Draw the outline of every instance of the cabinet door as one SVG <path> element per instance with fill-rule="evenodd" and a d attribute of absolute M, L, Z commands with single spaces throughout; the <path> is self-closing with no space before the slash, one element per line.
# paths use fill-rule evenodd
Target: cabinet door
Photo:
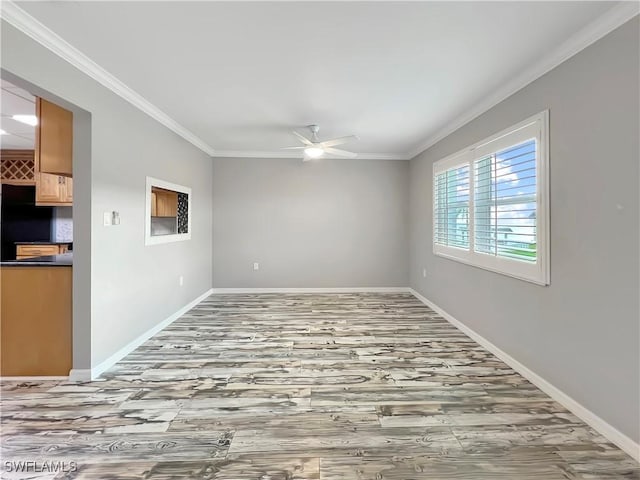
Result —
<path fill-rule="evenodd" d="M 72 175 L 73 113 L 65 109 L 38 97 L 36 104 L 38 123 L 36 130 L 36 162 L 39 172 L 68 176 Z"/>
<path fill-rule="evenodd" d="M 162 193 L 158 192 L 157 194 L 156 192 L 156 215 L 160 217 L 163 217 L 167 215 L 165 213 L 166 209 L 166 197 L 163 191 Z"/>
<path fill-rule="evenodd" d="M 52 255 L 56 255 L 60 253 L 60 249 L 58 245 L 17 245 L 17 257 L 21 259 L 24 258 L 29 258 Z"/>
<path fill-rule="evenodd" d="M 157 216 L 164 217 L 177 217 L 177 193 L 173 192 L 163 192 L 156 194 L 157 202 Z"/>
<path fill-rule="evenodd" d="M 73 204 L 73 179 L 70 177 L 61 177 L 63 184 L 61 190 L 61 201 L 64 203 Z"/>
<path fill-rule="evenodd" d="M 152 192 L 151 195 L 151 216 L 154 217 L 158 215 L 157 212 L 157 196 L 155 192 Z"/>
<path fill-rule="evenodd" d="M 36 204 L 56 204 L 61 203 L 62 199 L 61 190 L 62 192 L 64 186 L 60 176 L 43 173 L 36 173 Z"/>
<path fill-rule="evenodd" d="M 167 203 L 165 213 L 166 211 L 166 216 L 171 217 L 177 217 L 177 210 L 178 196 L 176 192 L 169 192 L 167 195 Z"/>

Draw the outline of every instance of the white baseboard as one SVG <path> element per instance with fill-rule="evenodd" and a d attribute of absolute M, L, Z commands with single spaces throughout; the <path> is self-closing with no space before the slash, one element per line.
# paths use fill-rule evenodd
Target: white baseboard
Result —
<path fill-rule="evenodd" d="M 444 318 L 450 323 L 493 354 L 553 399 L 562 405 L 586 423 L 637 461 L 640 461 L 640 445 L 595 414 L 574 399 L 515 359 L 485 338 L 455 318 L 437 305 L 426 298 L 413 289 L 409 289 L 413 295 Z"/>
<path fill-rule="evenodd" d="M 279 293 L 309 294 L 316 293 L 374 293 L 410 293 L 409 287 L 320 287 L 316 288 L 212 288 L 212 294 L 250 294 Z"/>
<path fill-rule="evenodd" d="M 91 369 L 71 369 L 69 375 L 70 376 L 6 376 L 0 377 L 0 381 L 57 381 L 62 380 L 75 382 L 84 381 L 91 381 Z"/>
<path fill-rule="evenodd" d="M 72 382 L 79 382 L 90 381 L 92 378 L 91 373 L 91 369 L 71 369 L 69 375 L 68 380 Z"/>
<path fill-rule="evenodd" d="M 101 374 L 123 358 L 145 342 L 154 335 L 166 327 L 186 313 L 213 293 L 213 289 L 210 289 L 197 298 L 173 314 L 126 345 L 96 366 L 92 367 L 91 372 L 91 379 L 97 379 Z"/>

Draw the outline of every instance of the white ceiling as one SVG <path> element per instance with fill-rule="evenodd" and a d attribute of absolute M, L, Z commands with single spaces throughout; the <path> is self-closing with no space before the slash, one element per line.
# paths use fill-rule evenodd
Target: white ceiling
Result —
<path fill-rule="evenodd" d="M 28 92 L 0 78 L 0 128 L 5 131 L 8 135 L 0 135 L 0 148 L 5 149 L 33 149 L 35 142 L 35 127 L 13 120 L 11 117 L 18 114 L 27 115 L 35 115 L 35 97 Z"/>
<path fill-rule="evenodd" d="M 355 134 L 361 139 L 344 147 L 366 157 L 370 154 L 406 157 L 445 126 L 489 96 L 616 4 L 612 2 L 182 2 L 74 2 L 18 2 L 19 6 L 211 146 L 218 155 L 256 155 L 298 144 L 289 130 L 312 123 L 320 124 L 320 139 Z"/>

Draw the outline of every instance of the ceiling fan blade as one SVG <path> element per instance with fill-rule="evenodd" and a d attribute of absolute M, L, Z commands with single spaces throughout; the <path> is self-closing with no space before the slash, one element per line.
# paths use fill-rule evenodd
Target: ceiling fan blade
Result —
<path fill-rule="evenodd" d="M 322 147 L 325 148 L 331 147 L 344 144 L 350 142 L 350 141 L 354 141 L 360 139 L 355 135 L 349 135 L 351 136 L 346 136 L 333 139 L 321 142 Z"/>
<path fill-rule="evenodd" d="M 306 146 L 293 146 L 291 147 L 284 147 L 281 149 L 290 150 L 299 150 L 307 148 Z"/>
<path fill-rule="evenodd" d="M 355 158 L 357 157 L 357 153 L 347 151 L 339 149 L 333 148 L 324 148 L 324 151 L 328 154 L 334 156 L 346 158 Z"/>
<path fill-rule="evenodd" d="M 313 145 L 313 142 L 302 135 L 296 131 L 291 132 L 304 144 L 309 146 Z"/>

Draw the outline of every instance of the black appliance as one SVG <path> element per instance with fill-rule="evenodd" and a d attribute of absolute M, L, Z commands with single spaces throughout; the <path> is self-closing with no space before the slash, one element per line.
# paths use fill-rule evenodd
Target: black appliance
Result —
<path fill-rule="evenodd" d="M 0 257 L 2 261 L 16 259 L 16 249 L 15 242 L 49 242 L 51 238 L 53 207 L 35 207 L 35 186 L 17 186 L 4 184 L 1 191 L 0 226 Z"/>

